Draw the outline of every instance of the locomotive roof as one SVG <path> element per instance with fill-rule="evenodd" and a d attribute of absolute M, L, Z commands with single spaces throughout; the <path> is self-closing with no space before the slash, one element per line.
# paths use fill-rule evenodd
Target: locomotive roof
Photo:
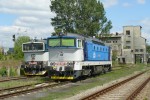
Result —
<path fill-rule="evenodd" d="M 95 43 L 98 44 L 105 45 L 104 42 L 101 41 L 101 40 L 91 37 L 78 34 L 71 33 L 67 33 L 67 35 L 57 36 L 48 37 L 51 38 L 64 37 L 68 37 L 80 39 L 85 40 L 90 42 L 90 41 Z"/>
<path fill-rule="evenodd" d="M 35 40 L 31 40 L 28 42 L 24 42 L 27 43 L 41 43 L 41 42 L 46 44 L 47 43 L 46 39 L 41 39 L 43 40 L 37 39 Z"/>

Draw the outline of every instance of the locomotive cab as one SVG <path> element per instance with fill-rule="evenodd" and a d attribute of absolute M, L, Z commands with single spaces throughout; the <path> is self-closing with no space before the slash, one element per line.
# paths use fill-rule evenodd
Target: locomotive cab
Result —
<path fill-rule="evenodd" d="M 22 50 L 24 54 L 24 64 L 21 65 L 21 67 L 24 71 L 24 74 L 27 75 L 44 75 L 46 74 L 46 70 L 45 67 L 48 66 L 48 54 L 49 54 L 46 47 L 46 43 L 43 41 L 30 41 L 32 42 L 23 43 L 22 46 Z"/>
<path fill-rule="evenodd" d="M 74 62 L 80 62 L 84 60 L 84 57 L 83 52 L 84 54 L 83 47 L 84 47 L 83 44 L 83 39 L 77 37 L 71 36 L 53 36 L 49 38 L 48 37 L 48 41 L 47 45 L 48 43 L 49 59 L 50 67 L 51 71 L 50 69 L 49 74 L 50 75 L 52 79 L 57 78 L 58 78 L 59 75 L 59 79 L 72 79 L 73 77 L 73 73 L 75 73 L 74 70 Z"/>

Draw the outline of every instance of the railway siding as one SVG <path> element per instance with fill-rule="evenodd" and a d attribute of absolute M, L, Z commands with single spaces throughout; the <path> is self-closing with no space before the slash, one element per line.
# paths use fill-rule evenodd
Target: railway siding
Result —
<path fill-rule="evenodd" d="M 135 99 L 136 100 L 149 100 L 150 98 L 150 81 L 149 81 L 146 86 L 142 89 Z M 150 72 L 148 73 L 147 73 L 150 77 Z"/>
<path fill-rule="evenodd" d="M 86 96 L 92 94 L 90 93 L 95 93 L 96 92 L 104 89 L 108 87 L 108 86 L 112 86 L 112 85 L 124 80 L 134 75 L 129 75 L 131 76 L 128 76 L 124 78 L 119 79 L 111 82 L 107 84 L 105 84 L 102 86 L 98 86 L 92 89 L 90 89 L 86 91 L 83 92 L 85 93 L 81 93 L 67 99 L 64 100 L 78 100 L 80 98 L 84 98 Z M 146 77 L 148 76 L 146 76 L 144 75 L 142 78 L 140 79 L 146 79 L 144 78 L 143 78 L 144 76 Z M 113 98 L 116 98 L 113 100 L 117 100 L 116 99 L 117 96 Z M 120 97 L 119 93 L 118 96 L 118 97 Z M 138 82 L 139 83 L 141 80 L 138 81 Z M 112 100 L 113 96 L 112 99 L 110 96 L 111 100 Z M 125 88 L 126 90 L 126 85 Z M 104 99 L 106 100 L 106 98 Z M 134 85 L 134 84 L 133 83 L 133 85 Z M 117 89 L 117 91 L 118 91 L 118 90 Z M 100 100 L 101 100 L 101 99 L 100 98 Z M 103 99 L 102 98 L 102 100 L 103 100 Z"/>
<path fill-rule="evenodd" d="M 2 91 L 4 92 L 0 94 L 0 99 L 2 99 L 9 98 L 13 96 L 17 96 L 23 94 L 32 93 L 30 92 L 38 91 L 44 89 L 51 88 L 62 85 L 66 84 L 69 82 L 65 82 L 59 83 L 52 82 L 50 83 L 44 83 L 28 85 L 25 86 L 15 87 L 11 89 L 12 88 L 6 89 L 4 90 L 12 90 L 8 92 Z"/>
<path fill-rule="evenodd" d="M 107 88 L 94 93 L 86 96 L 80 99 L 83 100 L 88 100 L 92 99 L 101 100 L 121 100 L 119 99 L 123 100 L 127 99 L 129 100 L 133 100 L 133 99 L 136 95 L 137 92 L 138 94 L 137 90 L 140 90 L 143 85 L 144 87 L 144 83 L 145 85 L 147 81 L 148 82 L 150 78 L 149 79 L 149 75 L 148 75 L 144 73 L 145 74 L 140 74 L 137 76 L 136 74 L 136 77 L 132 77 L 123 81 L 120 82 L 114 85 L 110 86 Z"/>

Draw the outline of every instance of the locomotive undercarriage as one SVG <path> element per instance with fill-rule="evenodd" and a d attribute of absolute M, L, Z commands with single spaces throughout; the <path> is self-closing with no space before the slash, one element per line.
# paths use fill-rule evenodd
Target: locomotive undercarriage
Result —
<path fill-rule="evenodd" d="M 75 70 L 71 69 L 73 70 L 62 71 L 58 71 L 51 69 L 51 71 L 50 69 L 48 73 L 51 78 L 52 79 L 59 80 L 64 79 L 68 80 L 69 79 L 70 80 L 82 78 L 84 76 L 93 76 L 101 73 L 105 73 L 109 71 L 111 71 L 111 65 L 104 65 L 106 66 L 102 65 L 104 66 L 84 66 L 83 65 L 82 70 Z"/>
<path fill-rule="evenodd" d="M 61 79 L 59 80 L 64 79 L 68 79 L 66 80 L 71 79 L 69 80 L 75 79 L 81 76 L 81 73 L 82 71 L 73 70 L 73 66 L 64 66 L 64 71 L 63 69 L 62 71 L 63 68 L 61 67 L 59 67 L 59 71 L 55 69 L 55 68 L 51 66 L 48 72 L 48 74 L 51 78 L 52 79 L 57 79 L 55 80 L 59 79 L 57 80 Z"/>
<path fill-rule="evenodd" d="M 86 75 L 90 76 L 99 74 L 104 73 L 111 71 L 111 65 L 97 65 L 93 66 L 83 66 L 82 76 L 83 75 L 85 75 L 88 76 Z"/>
<path fill-rule="evenodd" d="M 47 74 L 46 71 L 47 73 L 45 66 L 44 66 L 41 64 L 29 64 L 27 65 L 22 65 L 22 69 L 24 70 L 24 74 L 27 75 L 46 75 Z"/>

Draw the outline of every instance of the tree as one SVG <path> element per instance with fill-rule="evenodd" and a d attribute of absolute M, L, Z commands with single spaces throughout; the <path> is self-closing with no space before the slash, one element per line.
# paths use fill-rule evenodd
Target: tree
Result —
<path fill-rule="evenodd" d="M 52 23 L 51 23 L 54 27 L 55 28 L 55 32 L 58 32 L 58 30 L 63 30 L 66 32 L 75 32 L 79 34 L 84 34 L 90 36 L 96 35 L 99 34 L 108 33 L 111 28 L 112 28 L 111 21 L 108 21 L 105 15 L 105 11 L 103 5 L 99 0 L 97 3 L 97 0 L 55 0 L 51 1 L 51 3 L 53 5 L 50 6 L 51 10 L 52 11 L 56 13 L 56 17 L 52 18 Z"/>
<path fill-rule="evenodd" d="M 73 32 L 74 28 L 73 29 L 74 17 L 73 19 L 74 15 L 75 5 L 74 5 L 76 0 L 55 0 L 51 1 L 52 6 L 50 6 L 51 10 L 51 11 L 55 12 L 57 16 L 51 19 L 52 21 L 51 23 L 54 27 L 56 33 L 60 33 L 58 32 L 62 30 L 69 32 Z"/>
<path fill-rule="evenodd" d="M 115 61 L 117 58 L 117 50 L 113 50 L 112 53 L 112 61 Z"/>
<path fill-rule="evenodd" d="M 146 44 L 146 52 L 150 53 L 150 45 L 148 44 Z"/>
<path fill-rule="evenodd" d="M 24 55 L 22 51 L 22 44 L 26 42 L 30 41 L 30 37 L 26 36 L 20 36 L 20 38 L 19 36 L 15 42 L 14 47 L 14 57 L 17 59 L 23 58 Z"/>

